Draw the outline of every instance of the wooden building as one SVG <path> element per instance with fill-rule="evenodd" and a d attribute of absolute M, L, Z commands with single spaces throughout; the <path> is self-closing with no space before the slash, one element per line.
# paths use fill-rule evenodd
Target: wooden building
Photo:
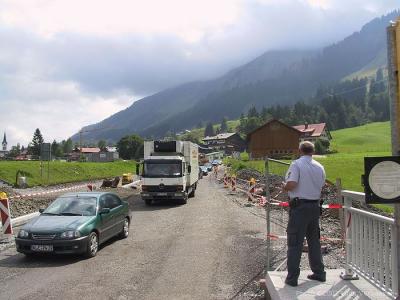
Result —
<path fill-rule="evenodd" d="M 68 160 L 71 161 L 76 161 L 99 162 L 111 162 L 119 159 L 119 155 L 115 147 L 108 147 L 104 149 L 102 149 L 95 147 L 82 147 L 82 150 L 78 147 L 76 147 L 69 155 Z"/>
<path fill-rule="evenodd" d="M 245 142 L 238 133 L 222 133 L 215 136 L 210 137 L 208 136 L 203 139 L 204 144 L 210 149 L 214 152 L 215 151 L 223 151 L 226 155 L 230 155 L 236 151 L 241 152 L 245 150 L 246 146 Z"/>
<path fill-rule="evenodd" d="M 249 155 L 251 159 L 263 158 L 267 156 L 270 157 L 277 158 L 285 156 L 291 156 L 297 154 L 301 132 L 293 127 L 289 126 L 278 120 L 273 119 L 251 132 L 247 135 Z"/>

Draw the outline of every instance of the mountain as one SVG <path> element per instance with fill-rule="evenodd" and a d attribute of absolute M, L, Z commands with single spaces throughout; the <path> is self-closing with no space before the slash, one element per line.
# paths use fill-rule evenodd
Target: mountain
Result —
<path fill-rule="evenodd" d="M 96 141 L 102 139 L 117 142 L 123 135 L 136 133 L 146 137 L 161 137 L 168 131 L 178 131 L 196 126 L 200 122 L 212 121 L 217 123 L 225 116 L 229 118 L 236 118 L 243 112 L 253 105 L 259 108 L 276 104 L 290 104 L 313 95 L 318 87 L 336 82 L 349 76 L 354 78 L 386 65 L 386 28 L 390 21 L 396 18 L 400 12 L 395 11 L 387 15 L 375 19 L 363 26 L 360 31 L 356 32 L 339 42 L 319 50 L 299 50 L 269 51 L 250 62 L 231 71 L 219 78 L 213 80 L 192 82 L 168 89 L 135 102 L 129 107 L 96 124 L 90 125 L 82 129 L 84 141 Z M 80 134 L 76 134 L 71 139 L 78 140 Z"/>

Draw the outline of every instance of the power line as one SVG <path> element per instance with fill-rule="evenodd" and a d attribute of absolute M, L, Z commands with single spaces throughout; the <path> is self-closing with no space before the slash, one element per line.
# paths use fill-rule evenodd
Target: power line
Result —
<path fill-rule="evenodd" d="M 328 93 L 325 95 L 330 96 L 337 96 L 352 92 L 354 91 L 368 87 L 368 86 L 372 84 L 370 82 L 366 84 L 349 90 L 344 91 L 337 93 L 332 94 Z M 373 85 L 383 82 L 387 82 L 388 80 L 388 76 L 387 78 L 374 82 Z"/>

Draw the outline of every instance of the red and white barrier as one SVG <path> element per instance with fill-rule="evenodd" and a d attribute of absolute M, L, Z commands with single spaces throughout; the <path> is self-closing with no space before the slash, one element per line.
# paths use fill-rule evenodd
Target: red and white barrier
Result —
<path fill-rule="evenodd" d="M 249 180 L 249 188 L 248 201 L 250 202 L 255 200 L 254 198 L 255 190 L 255 186 L 256 182 L 255 182 L 254 178 L 251 178 L 250 182 Z"/>
<path fill-rule="evenodd" d="M 12 229 L 10 212 L 9 205 L 9 199 L 8 199 L 6 194 L 4 193 L 0 193 L 0 212 L 2 224 L 3 232 L 5 234 L 13 234 L 13 230 Z"/>
<path fill-rule="evenodd" d="M 236 192 L 236 176 L 232 176 L 231 179 L 231 184 L 232 192 Z"/>
<path fill-rule="evenodd" d="M 329 209 L 339 209 L 344 208 L 344 206 L 340 204 L 333 203 L 331 204 L 327 204 L 321 205 L 322 208 Z M 289 207 L 289 203 L 287 202 L 276 202 L 274 203 L 270 203 L 271 205 L 285 207 Z"/>
<path fill-rule="evenodd" d="M 287 239 L 287 235 L 278 235 L 271 233 L 266 235 L 272 240 L 285 240 Z M 320 237 L 320 241 L 326 241 L 337 242 L 341 242 L 344 240 L 340 238 L 333 238 L 322 236 Z"/>
<path fill-rule="evenodd" d="M 228 188 L 228 178 L 226 173 L 225 172 L 223 179 L 224 184 L 224 188 Z"/>
<path fill-rule="evenodd" d="M 39 196 L 44 195 L 61 192 L 74 190 L 76 189 L 80 189 L 87 188 L 89 192 L 90 191 L 93 189 L 95 189 L 95 186 L 91 185 L 83 184 L 85 185 L 74 186 L 72 187 L 59 189 L 41 192 L 35 193 L 25 194 L 12 196 L 7 199 L 15 199 L 31 197 Z M 91 187 L 91 188 L 89 187 L 90 185 Z"/>

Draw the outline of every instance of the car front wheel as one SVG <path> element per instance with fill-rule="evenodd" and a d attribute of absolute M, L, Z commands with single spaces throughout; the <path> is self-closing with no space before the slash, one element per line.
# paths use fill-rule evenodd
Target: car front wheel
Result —
<path fill-rule="evenodd" d="M 121 237 L 119 238 L 127 238 L 129 235 L 129 222 L 128 218 L 125 218 L 124 223 L 123 229 L 122 230 L 119 236 Z"/>
<path fill-rule="evenodd" d="M 95 232 L 91 232 L 89 236 L 88 243 L 86 251 L 85 256 L 89 258 L 96 256 L 98 249 L 99 244 L 98 241 L 98 236 Z"/>

